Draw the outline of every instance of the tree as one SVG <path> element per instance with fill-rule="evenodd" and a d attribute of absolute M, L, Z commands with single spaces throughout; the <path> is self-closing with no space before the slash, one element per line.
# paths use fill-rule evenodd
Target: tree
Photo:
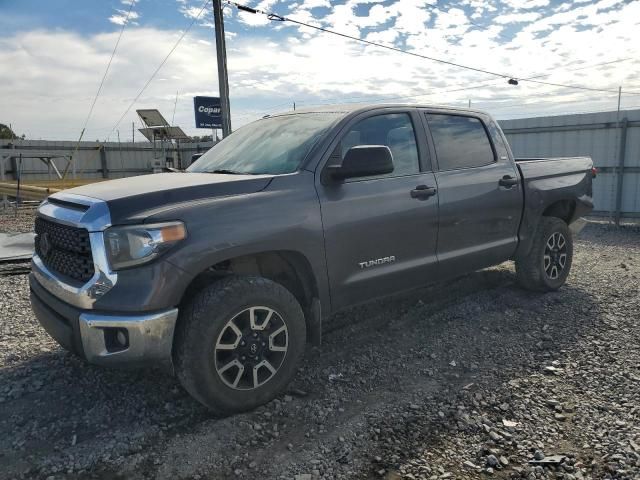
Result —
<path fill-rule="evenodd" d="M 16 134 L 6 125 L 0 123 L 0 139 L 13 139 L 18 138 Z"/>
<path fill-rule="evenodd" d="M 209 142 L 213 141 L 213 136 L 211 135 L 204 135 L 202 136 L 192 136 L 187 142 L 197 143 L 200 142 Z"/>

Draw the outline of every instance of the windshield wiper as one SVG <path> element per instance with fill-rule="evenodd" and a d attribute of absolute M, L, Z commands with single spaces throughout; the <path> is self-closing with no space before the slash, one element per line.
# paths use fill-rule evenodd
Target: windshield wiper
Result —
<path fill-rule="evenodd" d="M 232 170 L 226 169 L 217 169 L 212 171 L 206 172 L 209 173 L 225 174 L 238 175 L 244 175 L 247 173 Z"/>

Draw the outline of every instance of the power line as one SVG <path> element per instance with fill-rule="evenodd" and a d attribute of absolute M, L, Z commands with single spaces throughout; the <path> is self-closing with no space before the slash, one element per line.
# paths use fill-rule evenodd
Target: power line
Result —
<path fill-rule="evenodd" d="M 323 32 L 335 35 L 369 45 L 420 58 L 439 63 L 455 67 L 506 79 L 511 79 L 549 85 L 558 87 L 602 92 L 618 94 L 618 90 L 602 89 L 580 86 L 537 81 L 504 73 L 496 72 L 458 63 L 451 61 L 425 55 L 384 44 L 363 39 L 358 37 L 319 26 L 300 21 L 293 18 L 282 16 L 278 14 L 254 8 L 235 2 L 227 0 L 227 4 L 234 6 L 239 10 L 250 13 L 265 15 L 270 21 L 288 22 Z M 622 92 L 628 95 L 640 95 L 640 92 L 628 92 Z"/>
<path fill-rule="evenodd" d="M 124 20 L 116 42 L 105 70 L 95 95 L 84 123 L 74 151 L 71 156 L 71 159 L 68 161 L 63 174 L 63 178 L 67 172 L 73 158 L 77 152 L 82 139 L 91 116 L 100 94 L 111 65 L 128 21 L 133 7 L 137 0 L 131 0 L 126 16 Z"/>
<path fill-rule="evenodd" d="M 373 97 L 373 102 L 382 101 L 408 99 L 447 93 L 452 93 L 462 91 L 473 90 L 487 86 L 494 85 L 497 83 L 494 79 L 470 86 L 464 86 L 454 87 L 453 89 L 439 90 L 427 93 L 413 95 L 395 96 Z M 313 105 L 322 105 L 336 101 L 348 103 L 372 99 L 371 95 L 367 96 L 353 97 L 335 97 L 321 100 L 324 103 L 313 103 L 313 101 L 298 101 L 298 103 L 305 103 Z M 584 66 L 578 68 L 562 71 L 562 73 L 569 73 L 603 66 L 630 60 L 632 58 L 622 58 L 614 60 L 603 62 L 596 64 Z M 559 72 L 552 72 L 528 77 L 528 79 L 544 78 Z M 273 111 L 273 109 L 285 104 L 283 103 L 269 107 L 262 113 L 268 113 Z M 288 101 L 286 104 L 291 104 Z"/>
<path fill-rule="evenodd" d="M 209 1 L 210 0 L 205 0 L 202 5 L 201 9 L 178 39 L 159 65 L 155 70 L 139 92 L 129 105 L 111 130 L 107 138 L 114 132 L 120 123 L 139 99 L 161 69 L 196 22 L 200 17 Z"/>
<path fill-rule="evenodd" d="M 131 108 L 138 100 L 166 62 L 176 49 L 180 43 L 196 22 L 200 17 L 206 6 L 209 0 L 205 0 L 202 5 L 201 9 L 178 39 L 159 65 L 132 101 L 116 123 L 110 130 L 108 135 L 106 137 L 106 142 L 130 110 Z M 63 179 L 65 177 L 71 162 L 68 162 L 67 167 L 63 175 Z M 136 0 L 132 0 L 132 6 L 135 1 Z"/>
<path fill-rule="evenodd" d="M 332 34 L 370 45 L 386 49 L 424 59 L 461 68 L 471 70 L 480 73 L 503 78 L 510 78 L 513 76 L 483 69 L 460 64 L 450 61 L 424 55 L 418 53 L 412 52 L 395 47 L 367 40 L 323 27 L 312 25 L 289 17 L 285 17 L 277 14 L 249 7 L 235 2 L 227 1 L 227 4 L 234 6 L 240 10 L 251 13 L 266 15 L 268 19 L 272 21 L 289 22 L 317 30 L 326 33 Z"/>
<path fill-rule="evenodd" d="M 137 0 L 131 0 L 127 13 L 122 25 L 120 32 L 103 75 L 97 91 L 92 103 L 89 111 L 84 123 L 81 133 L 79 141 L 80 141 L 84 133 L 87 126 L 104 84 L 106 78 L 118 47 L 122 37 L 124 31 L 129 19 L 133 7 Z"/>

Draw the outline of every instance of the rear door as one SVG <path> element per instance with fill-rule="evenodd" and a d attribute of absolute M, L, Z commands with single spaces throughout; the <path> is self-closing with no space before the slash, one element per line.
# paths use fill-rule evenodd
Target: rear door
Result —
<path fill-rule="evenodd" d="M 510 258 L 516 250 L 518 229 L 522 208 L 522 193 L 518 174 L 495 125 L 486 116 L 424 111 L 424 115 L 433 143 L 437 166 L 436 177 L 439 199 L 439 230 L 437 251 L 440 277 L 451 277 L 501 262 Z"/>
<path fill-rule="evenodd" d="M 332 154 L 327 163 L 339 163 L 349 148 L 358 145 L 387 145 L 393 154 L 394 168 L 393 173 L 374 177 L 354 178 L 339 182 L 318 179 L 317 188 L 321 205 L 327 263 L 331 287 L 332 308 L 337 309 L 423 284 L 434 278 L 437 270 L 436 253 L 438 197 L 435 188 L 435 178 L 430 166 L 426 137 L 419 114 L 415 109 L 385 109 L 384 113 L 368 112 L 357 117 L 343 129 L 332 149 Z"/>

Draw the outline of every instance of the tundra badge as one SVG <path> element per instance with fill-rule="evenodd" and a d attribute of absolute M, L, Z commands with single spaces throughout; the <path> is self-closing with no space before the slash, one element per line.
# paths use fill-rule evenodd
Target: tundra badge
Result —
<path fill-rule="evenodd" d="M 361 269 L 369 268 L 369 267 L 391 263 L 395 262 L 396 260 L 395 256 L 386 256 L 388 257 L 384 257 L 361 262 L 359 262 L 359 265 Z"/>

